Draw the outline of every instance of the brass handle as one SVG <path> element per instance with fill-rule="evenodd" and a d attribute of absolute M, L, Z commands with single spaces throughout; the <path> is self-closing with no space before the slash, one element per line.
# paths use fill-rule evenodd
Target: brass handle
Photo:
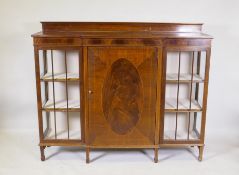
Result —
<path fill-rule="evenodd" d="M 93 91 L 89 90 L 88 92 L 89 94 L 93 94 Z"/>

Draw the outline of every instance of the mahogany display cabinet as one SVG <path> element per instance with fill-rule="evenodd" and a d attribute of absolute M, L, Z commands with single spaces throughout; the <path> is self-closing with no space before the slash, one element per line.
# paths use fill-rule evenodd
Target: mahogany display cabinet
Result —
<path fill-rule="evenodd" d="M 45 160 L 44 149 L 49 146 L 74 146 L 86 148 L 86 162 L 90 163 L 90 149 L 103 148 L 149 148 L 154 149 L 154 161 L 158 163 L 158 149 L 162 147 L 198 147 L 199 154 L 198 159 L 202 160 L 204 144 L 208 88 L 211 43 L 212 37 L 202 32 L 202 24 L 174 23 L 137 23 L 115 22 L 42 22 L 42 32 L 33 34 L 37 98 L 38 116 L 41 160 Z"/>

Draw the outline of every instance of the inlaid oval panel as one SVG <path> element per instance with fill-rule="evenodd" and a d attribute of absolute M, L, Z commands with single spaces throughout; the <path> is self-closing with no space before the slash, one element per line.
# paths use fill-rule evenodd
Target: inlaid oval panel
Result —
<path fill-rule="evenodd" d="M 119 134 L 125 134 L 131 130 L 136 124 L 139 119 L 141 114 L 140 112 L 142 104 L 141 95 L 142 87 L 139 74 L 137 70 L 133 64 L 126 59 L 122 58 L 116 61 L 112 64 L 104 82 L 102 95 L 103 94 L 102 101 L 104 114 L 113 131 Z"/>

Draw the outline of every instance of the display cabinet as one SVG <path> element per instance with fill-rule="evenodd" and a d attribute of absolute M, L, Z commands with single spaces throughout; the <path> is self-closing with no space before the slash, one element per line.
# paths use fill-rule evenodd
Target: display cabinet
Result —
<path fill-rule="evenodd" d="M 202 32 L 202 24 L 171 23 L 135 23 L 113 22 L 42 22 L 42 31 L 32 35 L 34 44 L 37 99 L 41 160 L 45 160 L 44 149 L 49 146 L 74 146 L 86 148 L 86 162 L 90 163 L 90 149 L 103 148 L 136 148 L 140 149 L 147 148 L 154 149 L 154 161 L 158 163 L 158 149 L 162 147 L 198 147 L 199 153 L 198 159 L 202 161 L 204 143 L 208 87 L 211 42 L 212 37 Z"/>

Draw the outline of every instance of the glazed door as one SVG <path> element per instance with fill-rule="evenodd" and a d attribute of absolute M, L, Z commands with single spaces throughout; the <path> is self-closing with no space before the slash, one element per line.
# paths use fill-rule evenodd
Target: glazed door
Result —
<path fill-rule="evenodd" d="M 88 50 L 88 119 L 88 142 L 90 146 L 101 147 L 146 147 L 154 145 L 155 131 L 155 126 L 156 120 L 155 116 L 156 110 L 156 84 L 157 52 L 156 48 L 150 47 L 89 47 Z"/>

